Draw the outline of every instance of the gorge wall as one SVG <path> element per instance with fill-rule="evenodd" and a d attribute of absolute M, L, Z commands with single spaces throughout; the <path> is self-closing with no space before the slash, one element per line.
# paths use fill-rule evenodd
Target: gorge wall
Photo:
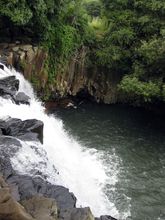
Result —
<path fill-rule="evenodd" d="M 53 79 L 49 77 L 49 69 L 47 64 L 49 57 L 48 52 L 43 48 L 38 47 L 33 45 L 20 44 L 20 41 L 15 43 L 9 44 L 6 43 L 0 44 L 0 52 L 1 60 L 8 65 L 12 66 L 23 73 L 26 78 L 31 81 L 41 97 L 46 97 L 43 99 L 50 99 L 51 96 L 54 100 L 58 97 L 77 96 L 81 98 L 85 97 L 89 97 L 95 101 L 99 103 L 100 102 L 110 104 L 118 102 L 122 100 L 121 96 L 118 91 L 118 87 L 117 86 L 121 79 L 121 77 L 114 73 L 106 73 L 106 71 L 100 70 L 96 67 L 92 66 L 92 68 L 87 68 L 86 61 L 86 55 L 88 51 L 87 47 L 82 47 L 67 64 L 58 68 L 58 70 Z"/>
<path fill-rule="evenodd" d="M 30 80 L 33 84 L 35 84 L 37 90 L 39 90 L 42 88 L 44 88 L 47 82 L 47 73 L 45 70 L 45 63 L 47 59 L 48 55 L 46 51 L 34 45 L 24 44 L 20 44 L 20 42 L 15 42 L 17 43 L 9 43 L 11 44 L 5 43 L 1 43 L 0 46 L 0 60 L 8 66 L 13 67 L 18 70 L 22 72 L 26 79 Z"/>
<path fill-rule="evenodd" d="M 109 73 L 102 70 L 95 66 L 93 66 L 89 68 L 87 64 L 86 63 L 86 55 L 88 51 L 87 47 L 82 47 L 80 51 L 72 58 L 68 65 L 64 74 L 60 74 L 60 72 L 57 76 L 57 82 L 60 82 L 57 84 L 57 88 L 59 91 L 63 91 L 63 94 L 68 94 L 74 96 L 78 96 L 81 98 L 90 96 L 92 97 L 94 101 L 109 104 L 115 103 L 119 101 L 120 97 L 117 86 L 121 79 L 121 77 L 114 73 Z"/>

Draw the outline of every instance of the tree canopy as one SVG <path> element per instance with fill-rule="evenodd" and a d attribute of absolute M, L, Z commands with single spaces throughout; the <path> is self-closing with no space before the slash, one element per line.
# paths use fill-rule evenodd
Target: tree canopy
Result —
<path fill-rule="evenodd" d="M 54 69 L 60 63 L 68 60 L 83 45 L 87 46 L 90 50 L 89 58 L 91 63 L 111 73 L 120 74 L 122 80 L 119 86 L 120 91 L 127 94 L 132 100 L 136 100 L 140 102 L 152 102 L 165 100 L 165 10 L 165 2 L 161 0 L 82 0 L 0 0 L 0 41 L 3 42 L 5 38 L 10 41 L 17 40 L 28 41 L 29 39 L 48 48 L 54 55 L 53 61 Z"/>
<path fill-rule="evenodd" d="M 123 79 L 120 85 L 121 90 L 135 99 L 145 102 L 151 102 L 157 100 L 164 100 L 165 76 L 165 6 L 165 2 L 160 0 L 111 0 L 113 1 L 106 0 L 102 0 L 104 8 L 104 14 L 108 20 L 108 29 L 102 42 L 101 48 L 103 49 L 96 52 L 100 64 L 109 68 L 109 71 L 114 71 L 118 74 L 123 74 Z"/>
<path fill-rule="evenodd" d="M 33 0 L 35 1 L 29 0 L 0 0 L 0 24 L 1 22 L 0 30 L 3 35 L 4 33 L 6 37 L 17 38 L 20 36 L 29 36 L 33 38 L 34 39 L 38 40 L 42 39 L 50 28 L 50 27 L 55 20 L 58 19 L 59 14 L 61 5 L 61 1 L 59 0 L 48 0 L 50 1 L 42 0 Z"/>

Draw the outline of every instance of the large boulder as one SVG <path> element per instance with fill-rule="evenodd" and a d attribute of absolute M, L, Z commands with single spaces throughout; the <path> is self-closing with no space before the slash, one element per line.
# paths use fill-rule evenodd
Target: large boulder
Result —
<path fill-rule="evenodd" d="M 72 194 L 74 193 L 70 193 L 68 189 L 62 186 L 54 185 L 51 184 L 47 182 L 47 181 L 40 177 L 32 177 L 30 176 L 17 174 L 17 173 L 13 168 L 11 164 L 10 159 L 5 152 L 1 154 L 0 155 L 0 173 L 4 176 L 5 180 L 10 187 L 13 198 L 18 202 L 25 200 L 28 200 L 36 196 L 43 196 L 43 197 L 55 199 L 57 204 L 58 208 L 63 210 L 75 208 L 76 204 L 76 197 Z M 11 156 L 14 155 L 14 151 L 11 155 Z"/>
<path fill-rule="evenodd" d="M 0 219 L 5 220 L 34 220 L 25 210 L 21 205 L 12 198 L 9 187 L 7 185 L 2 178 L 1 176 L 0 179 Z"/>
<path fill-rule="evenodd" d="M 11 136 L 19 138 L 25 140 L 34 140 L 36 137 L 42 144 L 43 142 L 43 122 L 35 119 L 31 119 L 23 121 L 19 119 L 11 118 L 9 118 L 4 121 L 5 120 L 0 120 L 0 128 L 2 132 L 3 135 L 7 136 Z"/>
<path fill-rule="evenodd" d="M 62 209 L 67 209 L 74 208 L 76 205 L 76 198 L 73 193 L 70 193 L 68 189 L 62 186 L 54 185 L 51 184 L 42 178 L 38 176 L 39 177 L 32 177 L 30 176 L 17 174 L 15 170 L 13 169 L 9 156 L 3 152 L 0 155 L 0 173 L 4 176 L 5 180 L 11 188 L 11 192 L 15 200 L 18 201 L 29 199 L 33 197 L 34 196 L 43 196 L 49 198 L 55 199 L 59 208 Z M 14 153 L 10 155 L 13 157 Z"/>
<path fill-rule="evenodd" d="M 4 177 L 6 181 L 8 177 L 13 175 L 14 173 L 14 171 L 11 164 L 9 156 L 7 154 L 3 154 L 3 156 L 1 152 L 0 159 L 0 175 L 1 173 Z"/>
<path fill-rule="evenodd" d="M 1 79 L 0 80 L 0 96 L 1 96 L 6 99 L 10 99 L 17 104 L 30 104 L 30 97 L 26 95 L 26 94 L 22 92 L 18 92 L 19 86 L 19 80 L 14 76 L 7 76 L 9 77 L 5 77 Z M 3 65 L 0 64 L 0 69 L 1 67 L 2 66 L 3 68 Z"/>
<path fill-rule="evenodd" d="M 76 204 L 76 197 L 72 194 L 74 193 L 70 193 L 68 189 L 62 186 L 54 185 L 51 184 L 39 177 L 29 177 L 31 176 L 12 174 L 14 175 L 9 176 L 7 180 L 7 183 L 12 187 L 16 188 L 18 185 L 17 198 L 20 198 L 20 200 L 30 199 L 31 198 L 38 195 L 43 196 L 48 198 L 52 198 L 56 200 L 58 207 L 61 208 L 65 209 L 74 208 Z"/>
<path fill-rule="evenodd" d="M 90 208 L 86 207 L 87 208 L 80 208 L 64 209 L 66 210 L 62 209 L 59 212 L 59 220 L 94 220 L 94 217 L 91 212 Z"/>
<path fill-rule="evenodd" d="M 15 173 L 13 169 L 11 164 L 10 159 L 11 158 L 19 151 L 22 146 L 20 142 L 20 141 L 13 137 L 5 136 L 0 136 L 0 174 L 1 172 L 6 180 L 9 176 L 11 176 Z"/>
<path fill-rule="evenodd" d="M 58 211 L 57 207 L 56 202 L 55 200 L 50 198 L 46 198 L 42 196 L 35 196 L 28 200 L 21 201 L 21 203 L 29 214 L 30 214 L 37 220 L 57 220 L 58 215 Z"/>
<path fill-rule="evenodd" d="M 22 146 L 19 140 L 14 137 L 6 136 L 1 135 L 0 138 L 0 156 L 6 155 L 4 156 L 7 157 L 13 157 L 15 154 L 21 147 Z"/>
<path fill-rule="evenodd" d="M 117 219 L 107 215 L 103 216 L 100 216 L 100 218 L 95 218 L 95 220 L 117 220 Z"/>
<path fill-rule="evenodd" d="M 0 69 L 4 70 L 4 65 L 2 64 L 0 64 Z"/>
<path fill-rule="evenodd" d="M 1 79 L 0 80 L 0 94 L 1 96 L 6 95 L 11 95 L 11 96 L 15 95 L 19 88 L 19 80 L 15 78 L 17 77 L 13 76 L 7 76 L 9 77 L 5 77 Z"/>
<path fill-rule="evenodd" d="M 15 103 L 18 104 L 25 104 L 29 105 L 30 103 L 30 97 L 25 94 L 26 93 L 20 92 L 16 94 L 14 98 Z"/>

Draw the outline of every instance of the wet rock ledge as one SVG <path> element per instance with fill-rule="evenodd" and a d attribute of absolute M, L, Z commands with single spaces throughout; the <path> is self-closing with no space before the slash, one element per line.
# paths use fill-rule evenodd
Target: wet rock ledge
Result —
<path fill-rule="evenodd" d="M 89 207 L 83 208 L 76 208 L 76 198 L 73 193 L 70 193 L 68 189 L 62 186 L 56 185 L 52 185 L 43 178 L 42 174 L 31 176 L 19 174 L 14 168 L 11 160 L 21 148 L 22 144 L 21 140 L 26 140 L 37 141 L 43 144 L 43 122 L 35 119 L 32 119 L 23 121 L 19 119 L 8 117 L 0 120 L 0 220 L 116 220 L 109 216 L 102 216 L 99 218 L 95 218 L 92 214 Z M 17 104 L 30 104 L 30 98 L 25 94 L 18 92 L 19 86 L 19 81 L 13 76 L 0 79 L 0 96 L 6 99 L 10 99 Z"/>

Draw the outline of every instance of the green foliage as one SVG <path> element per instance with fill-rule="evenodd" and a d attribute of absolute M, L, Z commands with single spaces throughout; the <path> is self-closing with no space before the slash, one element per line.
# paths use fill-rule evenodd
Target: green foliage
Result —
<path fill-rule="evenodd" d="M 100 17 L 101 15 L 102 4 L 101 3 L 99 0 L 96 0 L 92 1 L 88 1 L 84 3 L 84 6 L 89 16 L 90 15 L 92 17 Z"/>
<path fill-rule="evenodd" d="M 2 42 L 6 41 L 13 42 L 19 40 L 24 43 L 36 43 L 48 51 L 48 57 L 45 63 L 45 70 L 48 74 L 48 84 L 45 89 L 46 96 L 49 96 L 50 92 L 49 88 L 53 88 L 56 80 L 56 74 L 60 72 L 62 74 L 66 68 L 66 66 L 69 61 L 78 51 L 83 45 L 90 45 L 93 41 L 94 37 L 94 33 L 92 28 L 88 25 L 89 17 L 83 3 L 83 1 L 79 0 L 0 0 L 0 41 Z M 32 76 L 31 80 L 35 87 L 39 88 L 40 80 L 36 76 Z M 25 66 L 22 64 L 22 68 Z"/>
<path fill-rule="evenodd" d="M 1 20 L 3 15 L 4 16 L 8 17 L 11 21 L 12 22 L 16 25 L 24 25 L 29 22 L 29 21 L 32 17 L 33 16 L 32 12 L 27 4 L 26 0 L 20 0 L 22 1 L 16 0 L 4 0 L 6 1 L 1 0 L 0 3 L 1 6 L 0 9 Z"/>
<path fill-rule="evenodd" d="M 164 88 L 165 74 L 165 21 L 165 2 L 158 0 L 111 0 L 113 1 L 106 0 L 102 0 L 104 12 L 104 16 L 108 19 L 108 28 L 102 40 L 98 45 L 94 53 L 98 65 L 108 68 L 109 72 L 113 71 L 117 74 L 123 75 L 123 80 L 121 81 L 120 90 L 136 100 L 139 100 L 147 102 L 153 102 L 156 98 L 159 100 L 165 100 Z"/>
<path fill-rule="evenodd" d="M 119 87 L 119 89 L 123 90 L 127 95 L 129 95 L 135 99 L 133 100 L 141 100 L 141 102 L 152 102 L 156 99 L 161 98 L 162 94 L 161 95 L 161 90 L 160 85 L 156 82 L 149 81 L 147 82 L 140 81 L 137 77 L 133 76 L 125 76 L 122 81 Z"/>
<path fill-rule="evenodd" d="M 27 41 L 32 41 L 42 46 L 49 51 L 49 57 L 45 65 L 48 73 L 48 79 L 51 84 L 55 83 L 55 77 L 58 72 L 62 72 L 69 61 L 78 51 L 84 45 L 89 48 L 88 59 L 88 64 L 99 67 L 99 69 L 118 74 L 123 78 L 119 87 L 121 91 L 131 97 L 142 102 L 154 102 L 155 99 L 165 101 L 165 29 L 165 2 L 161 0 L 82 0 L 0 0 L 0 41 L 3 42 L 5 37 L 11 42 L 16 40 Z M 36 84 L 36 79 L 31 80 Z"/>
<path fill-rule="evenodd" d="M 29 0 L 0 0 L 0 21 L 1 25 L 0 32 L 3 34 L 5 28 L 6 30 L 5 34 L 12 40 L 13 38 L 24 37 L 30 36 L 33 40 L 39 41 L 43 39 L 44 39 L 53 23 L 54 23 L 59 16 L 59 15 L 61 0 L 51 0 L 47 1 L 45 0 L 33 0 L 35 1 Z"/>
<path fill-rule="evenodd" d="M 51 52 L 55 54 L 58 58 L 61 57 L 61 59 L 67 59 L 73 52 L 80 40 L 78 35 L 77 37 L 76 29 L 73 27 L 69 25 L 60 24 L 62 25 L 55 27 L 51 33 L 49 33 L 49 39 L 51 39 L 51 40 L 47 42 L 47 41 L 45 42 L 47 47 L 49 48 Z"/>
<path fill-rule="evenodd" d="M 49 74 L 49 81 L 51 81 L 52 82 L 58 72 L 63 72 L 63 69 L 69 61 L 69 60 L 83 44 L 87 43 L 88 44 L 91 38 L 92 34 L 90 30 L 88 25 L 88 21 L 83 7 L 81 7 L 81 1 L 66 1 L 66 2 L 61 9 L 61 14 L 60 14 L 58 22 L 52 24 L 45 38 L 43 43 L 44 47 L 48 48 L 49 52 L 49 60 L 47 66 L 48 64 Z"/>

